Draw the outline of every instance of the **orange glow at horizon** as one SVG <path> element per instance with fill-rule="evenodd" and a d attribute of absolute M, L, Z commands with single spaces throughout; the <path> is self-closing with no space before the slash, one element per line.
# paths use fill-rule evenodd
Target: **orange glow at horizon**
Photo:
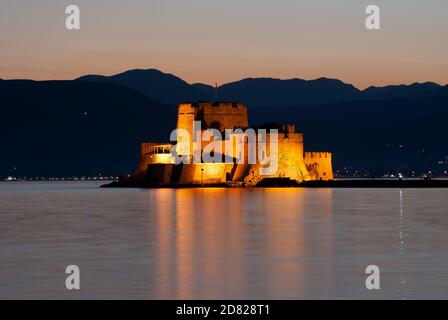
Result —
<path fill-rule="evenodd" d="M 109 0 L 106 4 L 83 0 L 78 1 L 81 11 L 81 30 L 69 32 L 64 28 L 65 4 L 47 0 L 31 3 L 19 0 L 9 4 L 0 3 L 0 79 L 70 80 L 88 74 L 112 75 L 131 69 L 157 69 L 180 77 L 190 83 L 223 84 L 248 77 L 299 78 L 308 80 L 322 77 L 335 78 L 360 88 L 431 81 L 445 85 L 448 81 L 448 44 L 445 40 L 448 29 L 445 14 L 448 10 L 448 2 L 439 0 L 421 2 L 400 0 L 394 1 L 376 0 L 384 13 L 383 25 L 379 32 L 368 32 L 364 26 L 364 12 L 366 1 L 352 3 L 329 0 L 313 1 L 286 1 L 282 2 L 253 0 L 216 2 L 196 0 L 188 1 L 164 1 L 134 2 L 124 5 L 118 0 Z M 412 4 L 413 10 L 403 10 Z"/>
<path fill-rule="evenodd" d="M 211 61 L 207 62 L 207 57 L 198 58 L 202 65 L 198 68 L 192 68 L 187 64 L 183 64 L 180 57 L 174 57 L 168 61 L 162 61 L 162 58 L 144 59 L 138 59 L 132 56 L 101 60 L 99 56 L 93 55 L 85 60 L 79 58 L 69 59 L 76 64 L 55 60 L 50 63 L 39 59 L 33 62 L 33 65 L 25 65 L 20 68 L 5 69 L 0 66 L 0 78 L 5 80 L 20 79 L 27 79 L 40 81 L 51 80 L 72 80 L 85 75 L 94 74 L 110 76 L 134 69 L 157 69 L 165 73 L 172 74 L 191 84 L 200 83 L 211 85 L 218 81 L 219 86 L 247 78 L 273 78 L 285 80 L 296 78 L 307 80 L 313 80 L 323 77 L 337 79 L 352 85 L 362 90 L 371 86 L 383 86 L 404 84 L 408 85 L 417 82 L 433 82 L 443 85 L 448 85 L 448 65 L 435 62 L 418 62 L 410 66 L 406 64 L 392 61 L 384 62 L 379 61 L 375 63 L 366 65 L 363 61 L 329 61 L 325 64 L 314 65 L 302 63 L 299 58 L 290 64 L 282 66 L 271 60 L 272 67 L 256 64 L 239 64 L 228 58 L 218 65 Z M 91 56 L 79 52 L 79 56 Z M 259 56 L 260 61 L 264 58 Z M 34 66 L 35 62 L 39 67 Z M 253 60 L 257 60 L 255 56 Z"/>

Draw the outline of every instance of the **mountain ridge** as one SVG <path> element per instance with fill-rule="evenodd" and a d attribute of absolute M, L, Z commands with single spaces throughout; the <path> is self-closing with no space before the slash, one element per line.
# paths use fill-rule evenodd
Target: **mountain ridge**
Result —
<path fill-rule="evenodd" d="M 253 108 L 264 107 L 285 107 L 318 105 L 343 101 L 400 98 L 439 94 L 441 89 L 448 87 L 430 81 L 419 83 L 382 86 L 371 86 L 363 90 L 358 89 L 353 85 L 337 79 L 322 77 L 310 80 L 301 79 L 297 77 L 288 79 L 283 79 L 271 77 L 248 77 L 243 79 L 227 83 L 218 87 L 218 100 L 239 101 Z M 200 83 L 190 84 L 181 78 L 170 73 L 165 73 L 156 69 L 133 69 L 110 76 L 94 75 L 88 75 L 77 78 L 73 81 L 91 81 L 112 83 L 136 90 L 144 94 L 151 99 L 167 104 L 177 105 L 178 103 L 186 101 L 215 100 L 215 88 L 211 85 Z"/>
<path fill-rule="evenodd" d="M 106 174 L 114 175 L 131 173 L 138 160 L 138 147 L 141 142 L 165 142 L 169 140 L 169 134 L 176 126 L 177 109 L 175 105 L 161 103 L 151 99 L 141 92 L 115 84 L 92 81 L 56 81 L 6 80 L 0 82 L 2 122 L 0 129 L 0 176 L 58 176 Z M 298 131 L 304 132 L 306 150 L 333 151 L 335 169 L 354 168 L 358 170 L 372 170 L 380 174 L 389 170 L 430 170 L 443 173 L 448 170 L 448 151 L 443 132 L 448 114 L 448 86 L 443 86 L 438 95 L 421 95 L 404 98 L 396 95 L 387 99 L 342 101 L 318 105 L 305 105 L 280 108 L 276 105 L 256 108 L 248 107 L 250 125 L 254 127 L 269 122 L 294 123 Z"/>
<path fill-rule="evenodd" d="M 163 142 L 169 141 L 169 132 L 175 128 L 177 111 L 175 100 L 214 100 L 215 88 L 201 83 L 190 84 L 175 76 L 153 69 L 149 72 L 144 70 L 119 74 L 111 80 L 104 76 L 91 75 L 72 80 L 35 81 L 31 80 L 0 80 L 0 110 L 3 114 L 0 129 L 0 176 L 58 176 L 106 174 L 113 175 L 131 173 L 138 160 L 138 146 L 142 141 Z M 448 148 L 444 139 L 445 120 L 448 116 L 448 85 L 443 86 L 430 82 L 367 88 L 360 90 L 337 79 L 319 78 L 314 80 L 262 78 L 248 78 L 220 86 L 217 99 L 242 100 L 248 107 L 250 125 L 254 127 L 269 122 L 293 123 L 304 136 L 307 150 L 333 151 L 335 169 L 354 168 L 361 170 L 372 170 L 379 174 L 392 170 L 431 170 L 438 173 L 448 171 Z M 155 98 L 168 101 L 163 103 Z"/>
<path fill-rule="evenodd" d="M 90 82 L 59 81 L 7 80 L 0 82 L 0 89 L 2 120 L 0 128 L 0 145 L 2 149 L 0 156 L 0 176 L 26 176 L 30 177 L 53 176 L 111 175 L 126 174 L 132 171 L 138 158 L 138 145 L 143 141 L 166 141 L 166 130 L 176 125 L 177 110 L 174 106 L 164 105 L 151 100 L 137 91 L 110 84 Z"/>

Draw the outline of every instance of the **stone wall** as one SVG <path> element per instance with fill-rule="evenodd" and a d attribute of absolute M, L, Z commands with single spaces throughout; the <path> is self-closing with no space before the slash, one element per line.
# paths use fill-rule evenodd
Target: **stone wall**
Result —
<path fill-rule="evenodd" d="M 278 133 L 278 169 L 275 174 L 267 175 L 263 175 L 261 172 L 261 164 L 252 165 L 250 171 L 244 181 L 248 184 L 253 186 L 265 178 L 287 178 L 301 182 L 310 178 L 303 158 L 303 134 L 292 132 Z M 267 144 L 268 156 L 271 157 L 270 143 L 270 135 L 268 135 Z"/>
<path fill-rule="evenodd" d="M 172 158 L 171 153 L 167 153 L 171 145 L 166 144 L 150 143 L 141 143 L 140 148 L 140 160 L 137 166 L 136 173 L 138 175 L 144 175 L 146 172 L 149 164 L 172 164 L 173 162 Z"/>
<path fill-rule="evenodd" d="M 183 165 L 182 171 L 179 183 L 182 184 L 190 184 L 194 185 L 205 184 L 218 184 L 226 182 L 226 163 L 202 163 L 200 164 L 189 164 Z"/>
<path fill-rule="evenodd" d="M 310 180 L 334 180 L 332 165 L 332 154 L 328 152 L 306 152 L 304 155 L 304 161 L 310 176 Z"/>

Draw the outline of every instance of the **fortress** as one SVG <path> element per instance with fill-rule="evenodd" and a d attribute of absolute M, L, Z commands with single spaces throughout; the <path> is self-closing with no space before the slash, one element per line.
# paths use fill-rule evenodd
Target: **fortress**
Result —
<path fill-rule="evenodd" d="M 200 136 L 210 129 L 223 133 L 227 130 L 233 130 L 231 135 L 221 140 L 212 140 L 215 146 L 219 146 L 218 151 L 212 150 L 212 154 L 220 160 L 208 161 L 200 157 L 200 162 L 176 163 L 172 153 L 174 148 L 177 155 L 190 160 L 194 157 L 195 152 L 210 149 L 210 142 L 185 138 L 179 134 L 175 137 L 177 144 L 142 143 L 140 149 L 140 160 L 134 175 L 120 178 L 119 184 L 126 186 L 173 186 L 256 186 L 263 181 L 273 181 L 298 184 L 305 181 L 320 180 L 333 180 L 332 161 L 332 154 L 325 152 L 304 152 L 303 134 L 296 132 L 294 125 L 267 124 L 259 128 L 266 130 L 266 149 L 262 152 L 265 157 L 276 156 L 276 170 L 272 172 L 265 172 L 266 163 L 259 161 L 251 163 L 248 158 L 251 153 L 251 146 L 247 132 L 249 128 L 247 109 L 243 104 L 222 102 L 216 103 L 204 102 L 180 104 L 178 108 L 177 131 L 182 131 L 192 137 L 198 134 L 195 124 L 200 123 Z M 271 129 L 276 129 L 278 133 L 274 138 Z M 256 144 L 258 148 L 261 141 L 256 140 Z M 241 142 L 235 145 L 235 141 Z"/>

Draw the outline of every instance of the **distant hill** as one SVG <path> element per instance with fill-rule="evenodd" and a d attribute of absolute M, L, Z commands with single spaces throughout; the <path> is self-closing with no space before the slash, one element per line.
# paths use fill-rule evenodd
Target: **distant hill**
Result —
<path fill-rule="evenodd" d="M 364 100 L 379 100 L 428 96 L 436 96 L 441 94 L 443 87 L 437 84 L 429 82 L 409 85 L 397 85 L 381 87 L 371 87 L 362 91 L 351 85 L 336 79 L 321 78 L 314 80 L 293 79 L 285 80 L 269 78 L 249 78 L 226 84 L 220 86 L 218 92 L 218 100 L 237 101 L 241 102 L 252 108 L 274 107 L 279 108 L 318 105 L 345 101 Z M 162 103 L 176 105 L 183 101 L 215 100 L 215 90 L 212 86 L 200 83 L 190 84 L 176 76 L 153 69 L 147 70 L 131 70 L 110 77 L 94 75 L 85 76 L 77 79 L 79 81 L 89 81 L 110 83 L 133 89 L 142 93 L 151 99 Z"/>
<path fill-rule="evenodd" d="M 309 81 L 298 79 L 284 80 L 268 78 L 249 78 L 220 86 L 218 92 L 218 99 L 232 101 L 236 100 L 244 103 L 251 107 L 265 107 L 269 106 L 284 107 L 302 105 L 309 105 L 356 99 L 360 99 L 360 91 L 353 86 L 342 82 L 338 80 L 323 78 Z M 177 104 L 184 101 L 215 100 L 215 88 L 209 85 L 199 83 L 191 85 L 178 77 L 153 69 L 147 70 L 132 70 L 108 77 L 104 76 L 92 75 L 80 77 L 76 81 L 89 81 L 111 83 L 136 90 L 154 100 L 169 104 Z"/>
<path fill-rule="evenodd" d="M 0 176 L 12 175 L 35 176 L 111 174 L 123 174 L 132 171 L 139 157 L 139 144 L 143 141 L 166 141 L 169 137 L 168 129 L 176 125 L 177 108 L 155 102 L 138 92 L 118 86 L 104 83 L 64 81 L 47 81 L 43 82 L 25 81 L 0 81 L 0 111 L 2 115 L 0 129 Z"/>
<path fill-rule="evenodd" d="M 210 100 L 211 96 L 207 96 L 207 89 L 212 94 L 213 88 L 205 85 L 197 86 L 191 85 L 176 76 L 153 69 L 145 70 L 138 70 L 132 70 L 109 77 L 97 75 L 89 75 L 81 77 L 75 80 L 82 81 L 91 81 L 115 84 L 138 91 L 144 94 L 151 99 L 168 104 L 176 105 L 184 101 L 194 101 L 204 99 Z"/>
<path fill-rule="evenodd" d="M 284 80 L 268 78 L 251 78 L 224 85 L 219 88 L 219 97 L 225 100 L 229 100 L 236 99 L 255 107 L 287 107 L 305 105 L 315 105 L 329 103 L 338 101 L 355 100 L 360 98 L 360 91 L 353 86 L 334 79 L 321 78 L 314 80 L 306 80 L 298 79 Z"/>
<path fill-rule="evenodd" d="M 349 101 L 316 106 L 278 109 L 268 108 L 262 108 L 250 112 L 252 123 L 259 124 L 275 119 L 277 121 L 296 124 L 296 129 L 304 133 L 305 147 L 307 151 L 318 150 L 334 152 L 334 166 L 341 170 L 346 167 L 358 170 L 366 170 L 375 173 L 398 170 L 405 172 L 411 170 L 431 171 L 441 173 L 448 170 L 448 146 L 444 129 L 448 118 L 448 87 L 443 91 L 437 96 L 402 99 Z"/>
<path fill-rule="evenodd" d="M 362 98 L 367 100 L 382 99 L 392 99 L 405 98 L 407 99 L 412 98 L 416 98 L 424 96 L 432 96 L 436 95 L 443 94 L 444 87 L 432 82 L 427 82 L 423 83 L 415 83 L 411 85 L 394 85 L 382 87 L 370 87 L 366 89 L 362 93 Z"/>

